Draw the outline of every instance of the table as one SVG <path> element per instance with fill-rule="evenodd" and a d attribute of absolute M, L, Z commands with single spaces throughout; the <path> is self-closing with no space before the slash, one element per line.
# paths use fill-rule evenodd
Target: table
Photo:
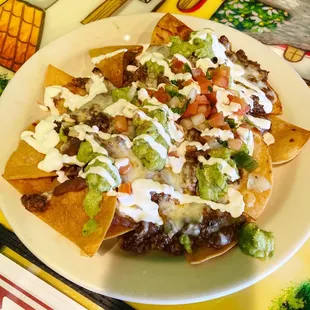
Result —
<path fill-rule="evenodd" d="M 231 295 L 211 301 L 183 306 L 156 306 L 131 303 L 127 304 L 86 291 L 64 279 L 39 262 L 30 254 L 25 249 L 14 235 L 1 228 L 0 239 L 1 254 L 32 273 L 37 277 L 68 297 L 78 304 L 88 309 L 128 309 L 132 307 L 136 309 L 220 309 L 251 309 L 256 310 L 269 308 L 273 310 L 290 308 L 280 308 L 280 304 L 288 300 L 291 304 L 295 303 L 295 308 L 291 307 L 290 309 L 306 309 L 301 307 L 300 300 L 294 296 L 302 284 L 310 286 L 310 240 L 300 249 L 292 259 L 272 275 L 249 288 Z M 26 55 L 24 59 L 11 58 L 2 51 L 0 55 L 0 73 L 6 73 L 10 77 L 35 50 L 47 44 L 63 34 L 82 25 L 95 20 L 98 13 L 103 17 L 120 14 L 128 14 L 140 12 L 148 12 L 152 10 L 163 12 L 183 13 L 178 9 L 187 5 L 182 1 L 175 0 L 163 2 L 159 0 L 146 1 L 130 0 L 126 1 L 92 0 L 85 1 L 79 0 L 29 0 L 28 3 L 17 0 L 0 0 L 0 12 L 4 7 L 7 15 L 16 14 L 19 8 L 23 8 L 23 13 L 18 17 L 32 24 L 32 39 L 25 42 L 28 47 Z M 273 46 L 271 47 L 281 58 L 285 54 L 286 59 L 299 60 L 299 62 L 289 62 L 304 78 L 310 79 L 310 59 L 305 51 L 291 47 Z M 208 18 L 212 16 L 218 20 L 223 13 L 224 7 L 219 8 L 222 2 L 221 0 L 209 0 L 207 4 L 203 1 L 195 1 L 202 5 L 189 13 L 193 15 Z M 3 22 L 10 23 L 11 28 L 15 26 L 12 20 L 7 20 L 1 14 L 0 33 L 3 32 Z M 243 5 L 243 0 L 226 1 L 225 5 Z M 10 227 L 0 211 L 0 223 L 10 230 Z M 26 34 L 28 30 L 21 27 L 16 37 Z M 65 14 L 71 10 L 74 5 L 74 14 Z M 310 295 L 310 288 L 303 293 Z M 0 294 L 0 310 L 1 308 L 1 292 Z M 37 6 L 33 8 L 29 3 Z M 23 53 L 22 49 L 16 53 Z M 36 17 L 31 20 L 31 15 Z"/>

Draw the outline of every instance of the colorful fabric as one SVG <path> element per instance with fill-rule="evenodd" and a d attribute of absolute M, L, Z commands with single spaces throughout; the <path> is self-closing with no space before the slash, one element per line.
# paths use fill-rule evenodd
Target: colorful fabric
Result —
<path fill-rule="evenodd" d="M 233 0 L 229 1 L 226 1 L 220 8 L 212 17 L 211 19 L 242 31 L 246 30 L 247 31 L 262 33 L 263 32 L 269 32 L 276 28 L 279 25 L 290 19 L 291 17 L 288 12 L 280 9 L 276 9 L 270 6 L 265 5 L 262 3 L 255 0 Z"/>

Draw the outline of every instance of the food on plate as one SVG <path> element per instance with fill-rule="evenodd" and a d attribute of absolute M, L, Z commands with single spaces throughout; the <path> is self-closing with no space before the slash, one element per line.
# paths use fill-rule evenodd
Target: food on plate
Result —
<path fill-rule="evenodd" d="M 276 143 L 270 145 L 269 150 L 272 160 L 274 164 L 282 164 L 287 162 L 295 158 L 300 152 L 306 144 L 309 139 L 310 135 L 310 131 L 304 129 L 289 123 L 275 116 L 269 116 L 270 121 L 272 122 L 271 133 L 274 137 Z"/>
<path fill-rule="evenodd" d="M 225 253 L 238 244 L 244 253 L 262 259 L 273 257 L 274 250 L 274 235 L 257 227 L 255 223 L 266 207 L 273 185 L 272 164 L 290 160 L 298 154 L 309 138 L 310 132 L 282 121 L 275 115 L 282 114 L 282 106 L 278 95 L 268 82 L 268 71 L 262 69 L 258 63 L 248 59 L 243 50 L 234 52 L 228 38 L 222 35 L 218 38 L 212 29 L 193 30 L 168 13 L 158 23 L 152 36 L 152 45 L 109 46 L 88 51 L 95 69 L 86 77 L 74 77 L 52 66 L 48 66 L 44 84 L 45 92 L 40 108 L 46 111 L 46 117 L 22 132 L 19 146 L 8 160 L 3 177 L 22 194 L 21 201 L 24 207 L 74 243 L 89 256 L 94 255 L 104 240 L 119 237 L 122 250 L 143 253 L 152 250 L 164 251 L 173 255 L 184 255 L 189 263 L 197 264 Z"/>
<path fill-rule="evenodd" d="M 247 223 L 241 230 L 239 234 L 238 244 L 242 251 L 248 255 L 263 259 L 272 258 L 274 255 L 274 242 L 273 233 L 265 231 L 257 227 L 256 223 Z"/>

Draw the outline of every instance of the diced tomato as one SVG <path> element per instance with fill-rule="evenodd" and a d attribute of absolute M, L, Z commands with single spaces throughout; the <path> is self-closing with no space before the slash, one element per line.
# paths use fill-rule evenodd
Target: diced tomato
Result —
<path fill-rule="evenodd" d="M 149 96 L 153 96 L 154 92 L 154 90 L 148 89 L 147 88 L 147 92 Z"/>
<path fill-rule="evenodd" d="M 209 117 L 210 116 L 214 115 L 218 113 L 217 110 L 216 106 L 213 106 L 211 109 L 210 113 Z"/>
<path fill-rule="evenodd" d="M 192 72 L 194 79 L 195 79 L 200 76 L 203 77 L 205 76 L 205 74 L 202 70 L 201 68 L 194 68 L 193 67 Z"/>
<path fill-rule="evenodd" d="M 164 90 L 164 88 L 160 87 L 162 88 L 160 88 L 156 91 L 154 92 L 154 96 L 159 102 L 164 103 L 168 102 L 171 98 L 169 94 Z"/>
<path fill-rule="evenodd" d="M 117 130 L 119 132 L 126 132 L 128 130 L 128 126 L 126 117 L 124 116 L 116 116 L 114 120 L 114 126 L 115 130 Z"/>
<path fill-rule="evenodd" d="M 207 104 L 209 105 L 210 103 L 205 95 L 197 95 L 195 101 L 199 102 L 198 103 L 198 105 L 207 105 Z"/>
<path fill-rule="evenodd" d="M 126 193 L 130 195 L 132 192 L 131 183 L 123 183 L 119 186 L 118 190 L 119 192 Z"/>
<path fill-rule="evenodd" d="M 187 86 L 191 84 L 192 84 L 193 80 L 192 79 L 188 79 L 190 80 L 185 81 L 182 83 L 183 87 Z"/>
<path fill-rule="evenodd" d="M 189 104 L 186 110 L 183 114 L 182 117 L 189 117 L 197 114 L 198 108 L 198 102 L 196 101 L 192 102 L 194 103 Z"/>
<path fill-rule="evenodd" d="M 217 113 L 211 116 L 208 120 L 209 121 L 209 125 L 212 127 L 219 127 L 223 126 L 226 122 L 224 121 L 224 117 L 222 112 L 218 113 Z"/>
<path fill-rule="evenodd" d="M 228 97 L 231 103 L 232 102 L 238 103 L 242 106 L 241 107 L 236 113 L 236 114 L 241 115 L 243 115 L 249 112 L 250 108 L 250 106 L 246 103 L 244 99 L 236 96 L 230 95 L 228 95 Z"/>
<path fill-rule="evenodd" d="M 217 68 L 213 71 L 212 79 L 213 83 L 213 84 L 223 88 L 227 89 L 229 85 L 230 73 L 230 67 L 226 66 L 221 66 Z"/>
<path fill-rule="evenodd" d="M 132 167 L 130 163 L 129 164 L 125 166 L 121 166 L 119 169 L 119 173 L 122 175 L 124 175 L 128 173 L 131 169 Z"/>
<path fill-rule="evenodd" d="M 178 151 L 172 151 L 168 153 L 169 158 L 170 157 L 174 157 L 179 158 L 179 156 L 177 152 Z"/>
<path fill-rule="evenodd" d="M 212 90 L 212 83 L 210 79 L 209 81 L 206 77 L 200 76 L 199 75 L 196 79 L 196 81 L 197 81 L 199 85 L 201 90 L 201 94 L 207 94 L 211 92 Z"/>
<path fill-rule="evenodd" d="M 172 72 L 177 74 L 178 73 L 183 73 L 184 69 L 184 63 L 176 58 L 177 57 L 174 57 L 171 62 L 171 68 Z"/>
<path fill-rule="evenodd" d="M 198 108 L 197 113 L 203 113 L 206 118 L 208 117 L 211 111 L 211 105 L 209 104 L 205 104 L 207 105 L 199 105 Z"/>
<path fill-rule="evenodd" d="M 212 91 L 214 92 L 209 93 L 206 95 L 209 101 L 214 104 L 217 102 L 216 93 L 216 91 Z"/>

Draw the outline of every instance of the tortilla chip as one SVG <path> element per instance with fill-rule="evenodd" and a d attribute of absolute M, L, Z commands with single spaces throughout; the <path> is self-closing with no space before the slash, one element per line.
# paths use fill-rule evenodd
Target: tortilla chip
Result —
<path fill-rule="evenodd" d="M 88 236 L 82 236 L 82 227 L 89 219 L 84 210 L 83 205 L 83 201 L 86 194 L 87 190 L 76 192 L 69 192 L 63 195 L 56 197 L 57 196 L 52 196 L 47 210 L 42 213 L 34 213 L 37 216 L 65 237 L 74 243 L 84 252 L 89 256 L 93 256 L 100 246 L 109 228 L 114 216 L 116 202 L 116 198 L 114 197 L 104 195 L 101 204 L 101 210 L 95 218 L 99 225 L 99 228 L 93 233 Z"/>
<path fill-rule="evenodd" d="M 38 163 L 44 159 L 45 155 L 40 153 L 33 148 L 27 143 L 25 141 L 21 140 L 16 151 L 12 154 L 6 164 L 5 170 L 3 175 L 4 179 L 9 180 L 32 179 L 44 178 L 45 177 L 56 176 L 55 172 L 48 173 L 37 168 Z M 35 128 L 32 126 L 33 130 Z"/>
<path fill-rule="evenodd" d="M 171 14 L 168 13 L 162 17 L 154 28 L 151 39 L 151 44 L 166 44 L 170 42 L 170 37 L 173 36 L 178 36 L 183 40 L 188 40 L 190 34 L 193 30 Z"/>
<path fill-rule="evenodd" d="M 237 243 L 237 241 L 232 241 L 231 243 L 222 247 L 218 249 L 205 247 L 201 247 L 197 249 L 191 254 L 186 253 L 185 256 L 187 260 L 190 264 L 199 264 L 211 259 L 219 256 L 227 252 L 234 247 Z"/>
<path fill-rule="evenodd" d="M 283 112 L 282 105 L 278 95 L 276 91 L 272 88 L 268 82 L 266 82 L 266 83 L 270 89 L 274 92 L 275 96 L 275 98 L 273 102 L 273 108 L 271 114 L 274 115 L 281 115 Z"/>
<path fill-rule="evenodd" d="M 52 86 L 57 85 L 63 86 L 71 82 L 74 78 L 74 77 L 55 67 L 49 64 L 48 68 L 47 69 L 45 78 L 44 83 L 44 87 Z"/>
<path fill-rule="evenodd" d="M 248 180 L 249 172 L 244 170 L 242 177 L 240 180 L 240 185 L 239 190 L 243 196 L 245 204 L 245 213 L 252 218 L 256 220 L 260 216 L 264 210 L 266 206 L 271 195 L 273 179 L 272 174 L 272 163 L 271 158 L 269 154 L 267 145 L 265 144 L 261 135 L 258 131 L 254 131 L 254 144 L 255 144 L 253 157 L 259 164 L 258 168 L 250 173 L 260 175 L 266 178 L 271 185 L 271 188 L 263 192 L 258 192 L 251 189 L 247 189 L 247 184 Z"/>
<path fill-rule="evenodd" d="M 23 195 L 26 194 L 40 194 L 42 193 L 51 191 L 59 184 L 56 178 L 48 177 L 46 178 L 33 179 L 15 180 L 9 180 L 8 182 Z"/>
<path fill-rule="evenodd" d="M 142 52 L 144 46 L 138 45 L 127 45 L 129 46 L 123 45 L 125 46 L 108 46 L 106 47 L 93 49 L 88 52 L 91 58 L 113 52 L 120 49 L 127 49 L 127 51 L 119 53 L 107 59 L 103 59 L 100 63 L 96 64 L 96 67 L 100 70 L 104 77 L 108 79 L 114 86 L 118 87 L 122 87 L 124 83 L 124 72 L 127 66 L 133 61 L 136 56 Z"/>
<path fill-rule="evenodd" d="M 106 240 L 110 239 L 115 238 L 124 234 L 135 229 L 136 228 L 123 227 L 125 226 L 119 225 L 111 225 L 105 236 L 104 240 Z"/>
<path fill-rule="evenodd" d="M 295 158 L 301 151 L 309 139 L 310 135 L 310 131 L 291 124 L 274 116 L 268 116 L 272 124 L 270 133 L 275 137 L 275 143 L 269 146 L 269 150 L 272 160 L 273 164 L 282 164 L 287 162 Z"/>

